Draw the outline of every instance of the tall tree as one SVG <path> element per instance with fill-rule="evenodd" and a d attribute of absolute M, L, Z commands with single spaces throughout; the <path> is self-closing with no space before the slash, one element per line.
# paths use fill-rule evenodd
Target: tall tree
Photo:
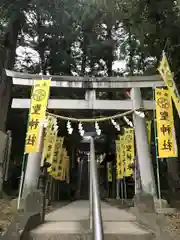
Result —
<path fill-rule="evenodd" d="M 23 1 L 14 1 L 13 0 L 11 4 L 8 3 L 3 5 L 3 9 L 8 12 L 6 13 L 9 15 L 7 25 L 3 39 L 2 45 L 4 50 L 4 55 L 3 53 L 4 59 L 4 63 L 2 66 L 0 90 L 0 117 L 1 115 L 0 122 L 0 130 L 5 131 L 6 129 L 6 125 L 7 115 L 11 98 L 12 83 L 11 79 L 6 76 L 4 69 L 13 69 L 15 63 L 16 55 L 16 48 L 18 40 L 18 36 L 24 23 L 25 18 L 24 15 L 24 10 L 27 9 L 30 2 L 30 0 L 25 0 L 27 1 L 21 0 Z"/>

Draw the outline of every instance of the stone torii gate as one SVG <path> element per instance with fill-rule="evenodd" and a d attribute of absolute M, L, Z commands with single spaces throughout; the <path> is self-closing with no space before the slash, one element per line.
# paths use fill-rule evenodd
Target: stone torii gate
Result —
<path fill-rule="evenodd" d="M 7 76 L 12 77 L 13 83 L 14 85 L 29 86 L 33 86 L 34 80 L 51 78 L 51 87 L 55 87 L 61 90 L 70 88 L 74 91 L 81 89 L 85 90 L 85 98 L 80 100 L 74 99 L 49 99 L 48 105 L 47 109 L 54 109 L 85 110 L 83 109 L 92 110 L 116 110 L 118 111 L 134 109 L 140 109 L 151 110 L 155 109 L 155 102 L 152 100 L 143 100 L 141 94 L 141 88 L 148 88 L 163 87 L 164 83 L 159 75 L 149 76 L 116 77 L 86 77 L 64 76 L 41 76 L 39 75 L 22 73 L 6 70 Z M 133 113 L 133 119 L 135 131 L 135 135 L 137 152 L 140 171 L 142 186 L 143 191 L 156 197 L 156 190 L 151 157 L 148 143 L 145 119 Z M 25 176 L 24 185 L 29 189 L 37 189 L 39 174 L 41 153 L 30 153 L 28 159 Z M 131 89 L 131 100 L 96 100 L 96 90 L 107 91 L 114 91 L 120 89 Z M 30 99 L 24 99 L 20 98 L 18 99 L 13 99 L 11 107 L 15 109 L 30 109 Z"/>

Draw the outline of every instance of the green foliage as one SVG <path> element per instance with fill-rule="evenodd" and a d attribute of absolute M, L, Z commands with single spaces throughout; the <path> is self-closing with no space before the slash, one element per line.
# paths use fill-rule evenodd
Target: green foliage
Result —
<path fill-rule="evenodd" d="M 48 70 L 54 74 L 72 74 L 73 71 L 79 74 L 100 75 L 117 73 L 112 71 L 112 62 L 115 60 L 126 60 L 128 68 L 124 71 L 128 74 L 143 74 L 154 73 L 161 56 L 162 49 L 166 49 L 171 65 L 176 77 L 179 78 L 179 56 L 178 52 L 180 39 L 178 32 L 180 27 L 179 9 L 178 9 L 175 1 L 169 0 L 152 1 L 144 0 L 115 0 L 111 1 L 103 0 L 81 1 L 65 0 L 29 1 L 27 6 L 26 1 L 20 0 L 2 1 L 0 9 L 0 46 L 2 46 L 4 34 L 9 23 L 20 11 L 26 15 L 26 20 L 19 37 L 18 45 L 31 48 L 38 52 L 40 60 L 33 61 L 31 57 L 27 55 L 24 63 L 19 65 L 18 60 L 16 66 L 18 69 L 32 72 L 40 71 L 40 66 L 44 71 Z"/>
<path fill-rule="evenodd" d="M 18 59 L 16 66 L 19 70 L 23 70 L 33 72 L 39 72 L 41 67 L 44 71 L 48 70 L 54 74 L 71 74 L 75 71 L 77 74 L 102 75 L 106 74 L 110 75 L 118 73 L 112 71 L 112 63 L 116 60 L 126 60 L 127 63 L 126 74 L 143 74 L 154 73 L 161 57 L 161 53 L 164 48 L 167 52 L 171 65 L 177 79 L 179 75 L 178 67 L 179 63 L 178 51 L 180 39 L 178 32 L 180 27 L 179 10 L 173 0 L 165 0 L 157 1 L 137 0 L 133 1 L 121 0 L 105 1 L 107 0 L 77 1 L 70 0 L 36 1 L 30 1 L 28 7 L 24 5 L 26 1 L 12 0 L 3 2 L 0 9 L 0 43 L 2 43 L 3 37 L 9 22 L 16 14 L 20 9 L 26 16 L 25 23 L 19 36 L 19 40 L 18 45 L 31 48 L 38 52 L 39 56 L 39 60 L 33 61 L 33 58 L 27 55 L 23 64 L 19 64 Z"/>

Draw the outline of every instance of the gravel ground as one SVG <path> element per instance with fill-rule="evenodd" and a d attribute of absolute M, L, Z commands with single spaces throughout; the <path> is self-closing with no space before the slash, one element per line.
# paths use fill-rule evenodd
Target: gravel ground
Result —
<path fill-rule="evenodd" d="M 163 230 L 165 232 L 163 233 L 168 233 L 173 240 L 180 239 L 180 212 L 179 212 L 175 214 L 167 214 L 164 216 L 166 221 L 165 221 L 166 223 Z"/>
<path fill-rule="evenodd" d="M 2 199 L 0 199 L 0 234 L 4 232 L 6 230 L 13 219 L 14 216 L 16 212 L 16 208 L 14 202 L 14 200 Z M 46 209 L 46 213 L 48 213 L 58 208 L 67 204 L 67 202 L 56 202 L 52 205 L 47 207 Z"/>
<path fill-rule="evenodd" d="M 12 204 L 10 200 L 6 200 L 0 199 L 0 233 L 5 231 L 12 220 L 15 213 L 15 211 L 13 209 Z"/>

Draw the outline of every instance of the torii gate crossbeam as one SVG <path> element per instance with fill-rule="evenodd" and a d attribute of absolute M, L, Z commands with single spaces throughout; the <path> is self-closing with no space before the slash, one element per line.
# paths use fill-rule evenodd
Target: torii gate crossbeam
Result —
<path fill-rule="evenodd" d="M 155 105 L 153 101 L 143 101 L 141 95 L 141 88 L 148 88 L 163 87 L 164 83 L 159 76 L 155 75 L 156 76 L 115 77 L 105 77 L 99 78 L 64 76 L 42 76 L 31 74 L 18 73 L 12 71 L 6 70 L 6 75 L 13 78 L 13 84 L 18 85 L 33 86 L 33 80 L 43 79 L 47 79 L 51 78 L 51 87 L 57 87 L 63 90 L 65 88 L 81 89 L 86 90 L 85 100 L 73 100 L 72 99 L 60 100 L 49 101 L 49 108 L 54 109 L 52 108 L 64 107 L 60 103 L 61 100 L 65 106 L 67 103 L 67 109 L 94 109 L 109 110 L 113 109 L 120 110 L 124 109 L 128 110 L 132 108 L 137 109 L 144 108 L 150 110 L 155 108 Z M 137 152 L 143 191 L 156 196 L 156 191 L 155 187 L 154 174 L 152 170 L 152 164 L 145 124 L 145 119 L 142 118 L 134 114 L 133 118 L 134 120 L 135 133 Z M 25 186 L 29 189 L 36 188 L 39 175 L 39 171 L 36 170 L 40 168 L 40 161 L 37 160 L 41 157 L 39 153 L 29 154 L 25 177 Z M 117 90 L 123 88 L 131 88 L 131 100 L 120 101 L 108 100 L 96 100 L 96 90 L 111 91 Z M 30 103 L 28 99 L 13 99 L 12 107 L 17 108 L 30 108 Z M 82 107 L 77 108 L 77 101 L 80 105 Z M 74 107 L 72 108 L 73 103 Z"/>

